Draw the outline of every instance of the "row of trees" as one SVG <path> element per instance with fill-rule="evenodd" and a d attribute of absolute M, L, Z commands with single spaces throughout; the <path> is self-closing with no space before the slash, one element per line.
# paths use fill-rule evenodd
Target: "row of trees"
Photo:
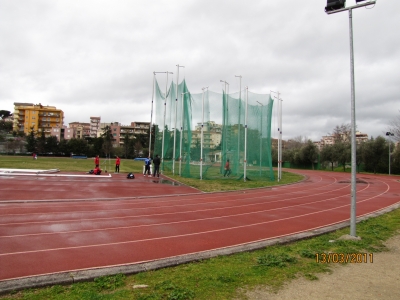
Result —
<path fill-rule="evenodd" d="M 46 137 L 43 132 L 39 134 L 33 130 L 26 136 L 20 137 L 15 135 L 11 138 L 1 138 L 5 145 L 5 151 L 8 153 L 22 152 L 37 153 L 41 155 L 68 156 L 73 154 L 84 155 L 91 157 L 98 155 L 102 157 L 112 157 L 117 155 L 124 158 L 134 158 L 140 156 L 148 155 L 148 135 L 144 134 L 130 135 L 125 135 L 123 139 L 123 146 L 113 147 L 113 136 L 110 127 L 106 125 L 100 137 L 93 138 L 89 137 L 82 139 L 74 138 L 67 140 L 63 139 L 60 141 L 54 136 Z"/>
<path fill-rule="evenodd" d="M 69 156 L 73 154 L 84 155 L 91 157 L 98 155 L 102 157 L 110 157 L 119 156 L 125 158 L 134 158 L 139 156 L 148 155 L 148 135 L 144 134 L 130 135 L 126 134 L 123 139 L 124 145 L 115 147 L 113 145 L 113 136 L 110 127 L 106 126 L 103 130 L 103 132 L 100 137 L 93 138 L 89 137 L 82 139 L 73 138 L 69 140 L 64 140 L 58 141 L 55 136 L 45 137 L 42 133 L 38 138 L 32 130 L 26 139 L 26 148 L 28 152 L 33 152 L 56 155 Z"/>
<path fill-rule="evenodd" d="M 323 166 L 333 170 L 335 166 L 341 165 L 344 170 L 351 162 L 351 156 L 350 125 L 342 125 L 335 128 L 332 134 L 334 141 L 333 145 L 326 145 L 320 152 L 314 143 L 300 136 L 290 141 L 282 154 L 284 160 L 299 166 L 310 165 L 314 168 L 314 164 L 319 161 Z M 363 166 L 363 170 L 367 172 L 378 173 L 388 173 L 389 169 L 389 156 L 390 158 L 390 166 L 392 174 L 400 174 L 400 145 L 396 147 L 392 140 L 379 136 L 357 144 L 356 155 L 356 162 L 358 170 Z"/>

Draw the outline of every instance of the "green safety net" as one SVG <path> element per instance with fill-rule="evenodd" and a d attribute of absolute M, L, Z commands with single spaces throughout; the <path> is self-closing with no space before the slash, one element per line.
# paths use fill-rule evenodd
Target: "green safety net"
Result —
<path fill-rule="evenodd" d="M 256 94 L 243 90 L 239 92 L 229 94 L 212 92 L 206 89 L 202 92 L 194 94 L 189 92 L 184 79 L 178 86 L 178 94 L 176 84 L 173 82 L 163 91 L 155 80 L 155 97 L 154 101 L 155 117 L 153 121 L 155 141 L 152 156 L 158 154 L 162 160 L 161 171 L 170 172 L 185 177 L 207 179 L 224 177 L 226 160 L 229 160 L 231 172 L 230 177 L 252 179 L 263 178 L 269 180 L 274 180 L 271 153 L 271 121 L 273 101 L 269 94 Z"/>

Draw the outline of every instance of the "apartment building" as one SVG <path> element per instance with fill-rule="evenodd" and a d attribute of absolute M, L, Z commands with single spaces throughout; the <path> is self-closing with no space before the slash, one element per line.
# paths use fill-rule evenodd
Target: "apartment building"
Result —
<path fill-rule="evenodd" d="M 335 137 L 333 136 L 323 136 L 320 141 L 313 143 L 317 146 L 319 150 L 321 150 L 325 147 L 323 146 L 334 145 L 335 143 Z M 367 134 L 357 131 L 356 134 L 356 143 L 358 144 L 364 142 L 368 140 L 368 134 Z M 342 137 L 343 141 L 348 141 L 349 137 L 343 135 Z"/>
<path fill-rule="evenodd" d="M 204 126 L 203 135 L 203 144 L 204 148 L 208 148 L 212 149 L 216 147 L 221 143 L 222 133 L 222 126 L 221 124 L 217 124 L 213 121 L 207 121 L 209 122 L 205 122 Z M 200 144 L 201 140 L 201 123 L 198 123 L 194 130 L 192 132 L 192 139 L 191 148 L 196 147 L 196 144 Z"/>
<path fill-rule="evenodd" d="M 13 130 L 17 132 L 23 132 L 28 135 L 32 128 L 39 136 L 43 131 L 46 137 L 52 136 L 51 135 L 52 128 L 57 128 L 61 129 L 63 125 L 64 115 L 63 111 L 53 106 L 44 106 L 41 104 L 26 103 L 22 103 L 14 102 L 13 125 Z"/>
<path fill-rule="evenodd" d="M 82 139 L 82 138 L 90 136 L 90 123 L 75 122 L 71 122 L 70 124 L 69 122 L 69 128 L 75 129 L 74 130 L 74 138 L 77 138 Z"/>
<path fill-rule="evenodd" d="M 109 123 L 108 126 L 110 126 L 112 137 L 113 135 L 113 147 L 123 146 L 124 142 L 124 137 L 127 135 L 132 136 L 138 134 L 149 134 L 150 124 L 150 122 L 133 122 L 132 121 L 130 125 L 121 125 L 121 124 L 117 122 L 112 122 L 114 123 Z M 103 128 L 106 126 L 102 127 Z"/>
<path fill-rule="evenodd" d="M 98 134 L 100 131 L 101 117 L 90 117 L 90 137 L 94 138 L 99 136 L 98 135 Z"/>

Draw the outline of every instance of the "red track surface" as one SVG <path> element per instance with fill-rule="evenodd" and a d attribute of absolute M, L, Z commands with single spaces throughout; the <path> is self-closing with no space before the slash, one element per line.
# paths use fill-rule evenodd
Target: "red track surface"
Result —
<path fill-rule="evenodd" d="M 307 176 L 306 180 L 298 184 L 278 187 L 225 193 L 205 194 L 188 187 L 152 182 L 157 180 L 140 176 L 130 181 L 121 173 L 110 178 L 97 178 L 0 176 L 0 282 L 5 280 L 63 272 L 135 264 L 186 254 L 237 246 L 289 235 L 347 221 L 350 215 L 350 174 L 313 171 L 295 171 Z M 399 177 L 364 175 L 358 175 L 358 179 L 363 182 L 357 184 L 357 217 L 364 216 L 400 202 L 400 186 Z"/>

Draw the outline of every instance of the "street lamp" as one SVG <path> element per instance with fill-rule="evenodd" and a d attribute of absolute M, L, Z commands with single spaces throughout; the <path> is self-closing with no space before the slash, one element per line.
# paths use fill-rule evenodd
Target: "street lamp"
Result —
<path fill-rule="evenodd" d="M 394 133 L 390 132 L 386 132 L 386 136 L 390 137 L 389 138 L 389 175 L 391 175 L 391 153 L 390 149 L 391 143 L 390 136 L 394 136 Z"/>
<path fill-rule="evenodd" d="M 350 229 L 350 235 L 356 238 L 356 131 L 355 108 L 355 97 L 354 62 L 353 39 L 352 12 L 353 9 L 377 3 L 375 0 L 359 4 L 349 7 L 345 8 L 345 0 L 327 0 L 327 5 L 325 8 L 326 14 L 331 14 L 348 10 L 349 14 L 349 25 L 350 47 L 350 61 L 351 83 L 351 206 Z M 363 2 L 366 0 L 357 0 L 356 3 Z"/>
<path fill-rule="evenodd" d="M 278 148 L 278 168 L 277 177 L 278 182 L 280 182 L 282 175 L 282 103 L 283 99 L 280 98 L 280 92 L 278 91 L 279 92 L 270 91 L 271 93 L 275 93 L 279 96 L 277 97 L 273 97 L 278 100 Z"/>

